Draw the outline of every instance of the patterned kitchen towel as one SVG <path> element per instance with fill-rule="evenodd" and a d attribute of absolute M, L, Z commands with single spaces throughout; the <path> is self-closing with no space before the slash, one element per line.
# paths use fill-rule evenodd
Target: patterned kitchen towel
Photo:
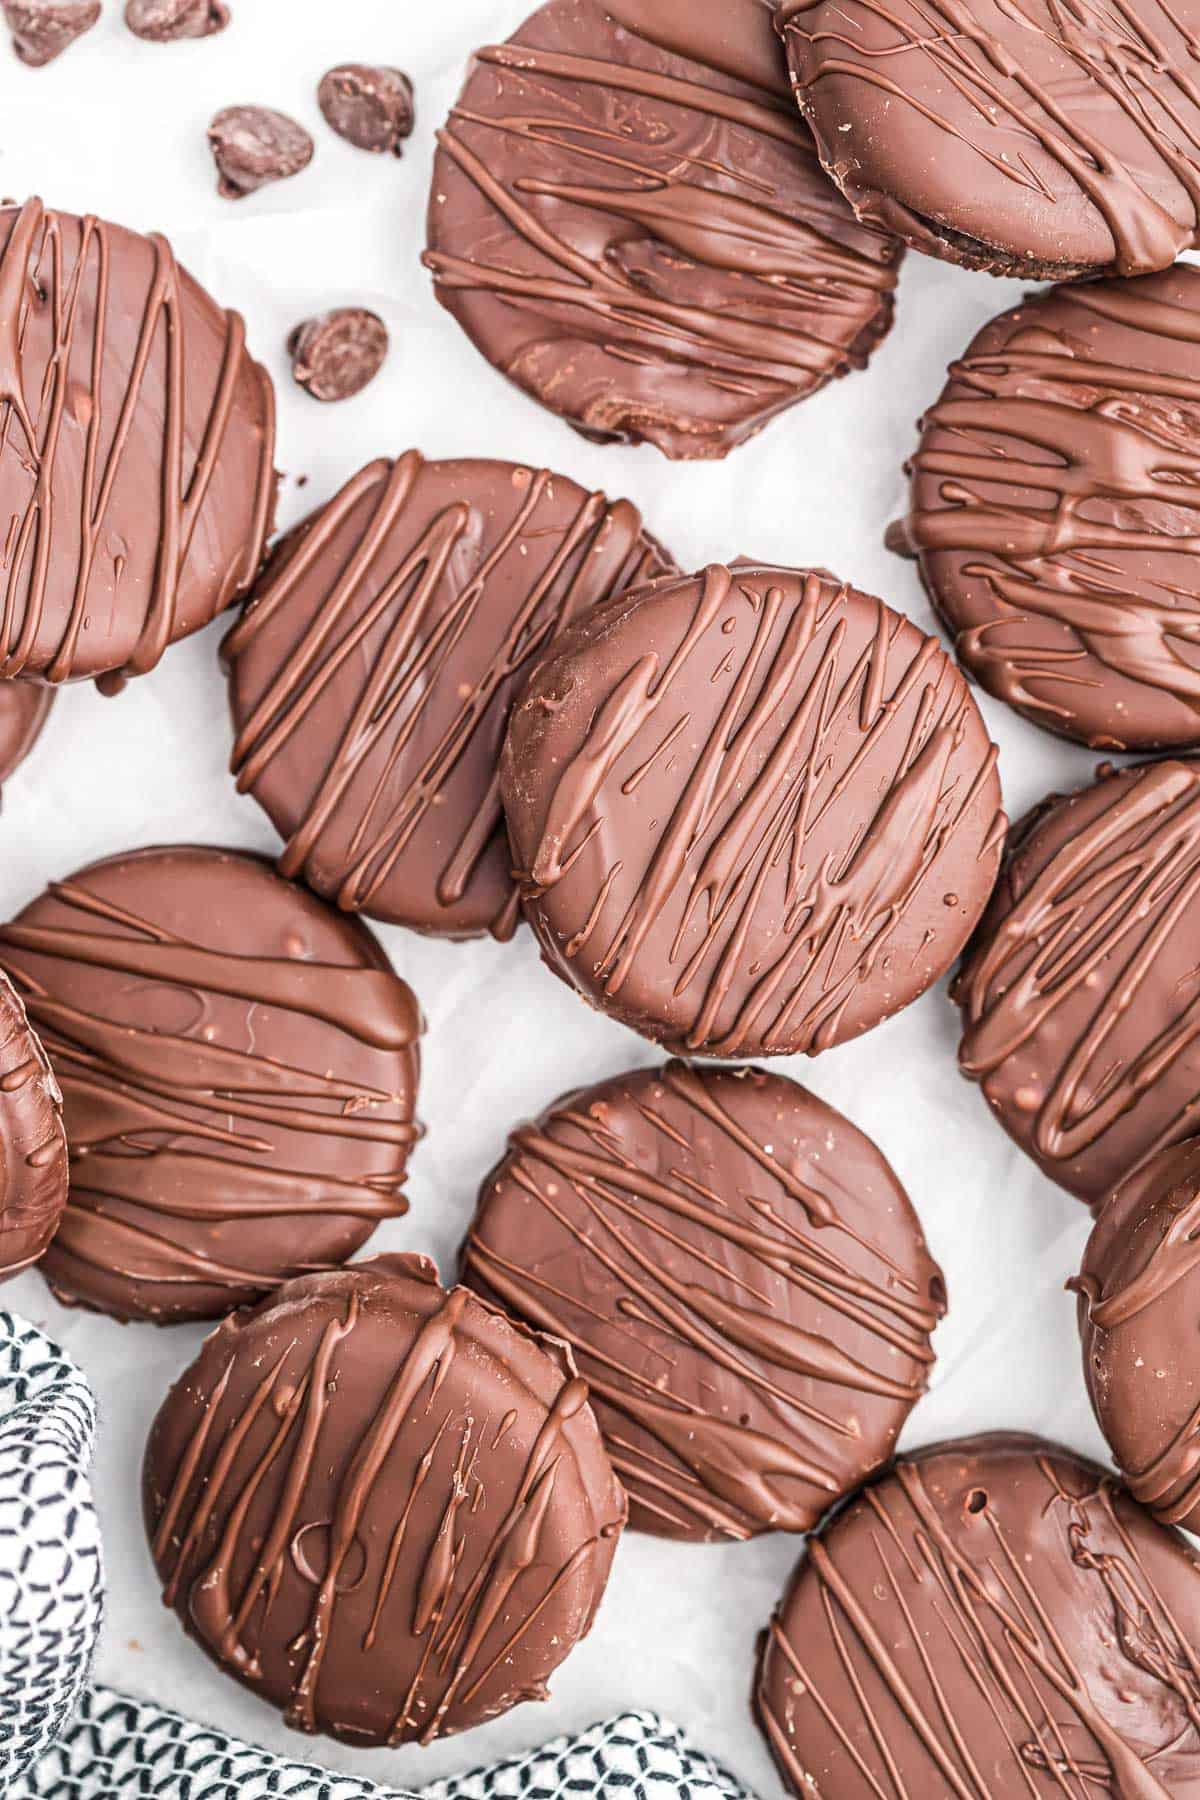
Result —
<path fill-rule="evenodd" d="M 96 1424 L 94 1399 L 78 1367 L 37 1329 L 8 1312 L 0 1311 L 0 1794 L 8 1796 L 22 1770 L 55 1740 L 75 1707 L 89 1667 L 101 1620 L 103 1579 L 99 1530 L 88 1478 Z"/>
<path fill-rule="evenodd" d="M 12 1789 L 4 1789 L 5 1800 L 413 1800 L 399 1791 L 270 1754 L 177 1715 L 98 1686 L 86 1691 L 74 1719 L 52 1749 Z M 709 1758 L 691 1747 L 680 1730 L 649 1713 L 627 1713 L 572 1737 L 562 1737 L 528 1754 L 422 1789 L 422 1800 L 752 1800 L 745 1790 Z"/>
<path fill-rule="evenodd" d="M 271 1754 L 155 1706 L 85 1682 L 100 1627 L 103 1582 L 100 1536 L 88 1478 L 96 1424 L 94 1399 L 72 1360 L 32 1325 L 0 1310 L 0 1795 L 3 1800 L 411 1800 L 397 1791 Z M 675 1728 L 650 1713 L 630 1713 L 500 1764 L 425 1789 L 425 1800 L 734 1800 L 752 1798 Z"/>

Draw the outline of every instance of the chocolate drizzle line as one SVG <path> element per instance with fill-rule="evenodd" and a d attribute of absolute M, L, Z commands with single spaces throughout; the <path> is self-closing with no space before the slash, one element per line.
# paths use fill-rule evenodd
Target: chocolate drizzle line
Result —
<path fill-rule="evenodd" d="M 1098 746 L 1126 748 L 1114 729 L 1100 737 L 1089 721 L 1099 703 L 1092 693 L 1114 676 L 1173 697 L 1191 716 L 1191 741 L 1200 739 L 1200 598 L 1154 560 L 1167 555 L 1200 560 L 1200 454 L 1196 447 L 1200 375 L 1186 372 L 1200 352 L 1200 276 L 1184 266 L 1167 277 L 1054 290 L 985 330 L 982 342 L 951 368 L 949 389 L 923 422 L 923 441 L 913 461 L 914 509 L 888 536 L 891 547 L 923 558 L 960 555 L 942 598 L 936 562 L 930 574 L 935 598 L 955 628 L 957 576 L 983 583 L 991 602 L 985 620 L 955 630 L 958 655 L 992 693 L 1042 722 Z M 1162 358 L 1162 344 L 1179 346 L 1166 369 L 1145 366 Z M 1063 625 L 1062 640 L 1046 637 L 1044 620 Z M 1132 741 L 1154 748 L 1155 732 L 1146 727 Z M 1185 729 L 1173 729 L 1171 741 L 1186 742 Z"/>
<path fill-rule="evenodd" d="M 770 1626 L 756 1697 L 759 1716 L 782 1773 L 798 1796 L 815 1791 L 807 1775 L 827 1742 L 852 1790 L 884 1800 L 916 1800 L 935 1791 L 968 1800 L 1046 1793 L 1086 1800 L 1103 1791 L 1123 1800 L 1167 1800 L 1191 1790 L 1200 1749 L 1200 1664 L 1179 1621 L 1195 1615 L 1196 1568 L 1180 1540 L 1160 1533 L 1100 1469 L 1033 1439 L 1015 1471 L 1016 1441 L 1001 1434 L 904 1458 L 825 1533 L 811 1540 L 792 1595 Z M 977 1516 L 980 1543 L 973 1549 L 954 1509 L 960 1503 Z M 1165 1734 L 1159 1748 L 1138 1748 L 1145 1732 Z M 959 1496 L 958 1485 L 974 1477 L 980 1486 Z M 1156 1569 L 1175 1578 L 1165 1589 L 1155 1577 Z M 987 1455 L 996 1446 L 1011 1464 Z"/>
<path fill-rule="evenodd" d="M 745 1070 L 739 1079 L 761 1085 L 781 1154 L 757 1141 L 763 1120 L 738 1117 L 740 1092 L 724 1075 L 675 1064 L 567 1097 L 542 1122 L 513 1132 L 506 1159 L 485 1187 L 477 1220 L 464 1248 L 464 1279 L 529 1323 L 570 1344 L 592 1392 L 613 1462 L 631 1494 L 636 1522 L 673 1534 L 746 1538 L 765 1528 L 806 1531 L 852 1482 L 886 1455 L 934 1360 L 928 1337 L 944 1310 L 940 1280 L 911 1221 L 912 1249 L 903 1264 L 853 1227 L 837 1192 L 879 1189 L 890 1215 L 911 1216 L 902 1190 L 881 1180 L 882 1160 L 851 1126 L 783 1079 Z M 617 1116 L 633 1110 L 668 1143 L 657 1166 L 638 1157 Z M 800 1133 L 824 1140 L 835 1129 L 838 1172 L 833 1182 L 792 1141 Z M 496 1249 L 507 1194 L 516 1204 L 522 1250 L 516 1262 Z M 742 1389 L 769 1429 L 733 1417 L 729 1393 Z M 578 1248 L 584 1269 L 573 1277 L 563 1253 L 563 1236 Z M 845 1338 L 871 1346 L 869 1363 L 843 1347 Z M 628 1420 L 655 1442 L 631 1441 L 622 1421 Z M 703 1169 L 714 1186 L 710 1193 L 687 1171 Z M 894 1403 L 865 1411 L 858 1395 Z M 603 1310 L 590 1320 L 589 1294 Z M 624 1328 L 625 1354 L 614 1350 Z"/>
<path fill-rule="evenodd" d="M 107 1287 L 152 1284 L 179 1289 L 178 1316 L 186 1316 L 190 1290 L 216 1288 L 254 1294 L 277 1285 L 289 1271 L 233 1264 L 204 1247 L 214 1225 L 336 1217 L 360 1223 L 353 1240 L 360 1243 L 376 1222 L 407 1210 L 401 1187 L 407 1153 L 419 1132 L 410 1115 L 420 1018 L 411 991 L 387 969 L 204 949 L 103 898 L 87 885 L 87 871 L 75 880 L 51 884 L 48 896 L 78 924 L 11 923 L 0 927 L 0 958 L 13 977 L 47 1048 L 64 1093 L 72 1169 L 70 1198 L 55 1240 L 47 1277 L 70 1299 L 83 1271 L 82 1297 L 111 1303 Z M 222 995 L 277 1016 L 313 1021 L 379 1053 L 380 1076 L 399 1083 L 402 1066 L 409 1070 L 408 1094 L 340 1079 L 332 1045 L 321 1070 L 286 1059 L 277 1032 L 268 1033 L 270 1053 L 232 1048 L 199 1031 L 184 1035 L 105 1016 L 58 997 L 81 967 L 109 971 L 159 991 L 171 987 L 206 1015 L 206 995 Z M 280 1163 L 279 1136 L 288 1139 L 287 1161 L 303 1152 L 304 1140 L 343 1143 L 350 1166 L 346 1173 L 310 1172 Z M 389 1174 L 356 1173 L 353 1162 L 380 1163 Z"/>
<path fill-rule="evenodd" d="M 691 993 L 690 1023 L 676 1035 L 680 1048 L 720 1056 L 821 1050 L 838 1041 L 844 1013 L 882 962 L 947 842 L 981 796 L 996 792 L 996 747 L 989 745 L 967 777 L 949 774 L 978 718 L 973 700 L 945 654 L 888 608 L 823 576 L 714 565 L 694 580 L 695 606 L 676 648 L 640 658 L 600 697 L 584 742 L 554 776 L 534 853 L 519 874 L 535 920 L 540 899 L 564 880 L 585 844 L 613 845 L 592 915 L 560 951 L 569 966 L 585 948 L 605 999 L 619 1004 L 650 933 L 669 910 L 680 917 L 670 956 L 674 998 Z M 637 778 L 617 789 L 615 771 L 634 743 L 652 729 L 661 753 L 688 724 L 697 732 L 689 688 L 709 658 L 729 673 L 728 689 L 710 730 L 691 754 L 656 846 L 620 912 L 603 904 L 623 865 L 612 823 Z M 867 818 L 842 854 L 815 868 L 805 859 L 808 836 L 868 770 L 879 775 Z M 746 969 L 744 945 L 769 878 L 788 871 L 779 926 L 753 967 Z M 748 640 L 734 652 L 726 627 L 737 594 L 753 600 L 756 622 Z M 976 856 L 980 864 L 997 859 L 1006 820 L 997 809 Z M 849 633 L 849 617 L 863 607 L 875 608 L 874 634 Z M 849 756 L 829 754 L 838 739 L 853 739 Z"/>
<path fill-rule="evenodd" d="M 782 0 L 777 13 L 805 110 L 813 115 L 831 166 L 838 167 L 837 146 L 823 113 L 822 84 L 836 84 L 840 98 L 829 105 L 842 119 L 853 112 L 855 83 L 869 92 L 871 109 L 884 105 L 896 111 L 890 134 L 898 164 L 911 152 L 914 180 L 920 176 L 917 152 L 954 159 L 960 145 L 973 154 L 961 164 L 963 184 L 1018 189 L 1027 195 L 1029 220 L 1045 218 L 1042 254 L 1025 257 L 1050 269 L 1062 255 L 1054 228 L 1055 209 L 1077 213 L 1081 194 L 1106 228 L 1112 250 L 1093 261 L 1128 276 L 1168 268 L 1180 252 L 1196 244 L 1200 227 L 1200 35 L 1188 23 L 1189 7 L 1160 0 L 994 0 L 987 6 L 960 0 L 851 0 L 847 9 L 824 0 Z M 854 203 L 925 248 L 937 250 L 949 220 L 917 216 L 896 196 L 853 190 Z M 1040 55 L 1058 71 L 1053 83 L 1037 74 Z M 1052 191 L 1037 164 L 1054 168 L 1060 180 Z M 1032 158 L 1012 149 L 1012 133 L 1027 140 Z M 960 128 L 954 115 L 961 109 L 979 135 Z M 1019 253 L 1023 246 L 1003 242 L 998 217 L 996 246 Z M 1121 155 L 1111 120 L 1130 148 Z M 1004 134 L 993 149 L 988 142 L 1000 126 Z M 900 168 L 896 182 L 905 187 L 908 169 Z"/>
<path fill-rule="evenodd" d="M 125 613 L 134 597 L 130 585 L 99 567 L 119 532 L 110 507 L 124 460 L 143 455 L 149 428 L 161 429 L 157 500 L 159 545 L 134 642 L 118 672 L 134 676 L 152 669 L 169 643 L 228 602 L 255 574 L 273 507 L 273 395 L 269 378 L 246 356 L 241 316 L 212 309 L 224 338 L 213 396 L 198 444 L 189 442 L 184 397 L 195 378 L 188 360 L 196 299 L 185 295 L 181 273 L 166 239 L 152 235 L 153 275 L 146 292 L 138 295 L 113 246 L 114 228 L 89 215 L 78 221 L 78 249 L 72 262 L 60 217 L 32 198 L 13 215 L 0 261 L 0 458 L 20 465 L 28 498 L 6 523 L 1 567 L 0 679 L 31 672 L 55 684 L 80 674 L 81 638 L 111 578 L 115 611 Z M 189 623 L 181 617 L 181 594 L 214 474 L 232 431 L 239 390 L 250 375 L 263 413 L 252 507 L 236 564 L 214 571 L 219 583 L 204 617 Z M 37 396 L 28 395 L 26 343 L 35 314 L 47 307 L 51 318 L 48 358 Z M 48 589 L 63 558 L 76 572 L 57 642 L 49 645 Z M 142 313 L 131 343 L 127 385 L 112 410 L 112 364 L 124 354 L 125 311 L 136 304 Z M 143 401 L 148 374 L 161 366 L 164 372 L 161 426 L 152 420 Z M 81 463 L 82 494 L 72 503 L 76 435 L 86 436 Z"/>
<path fill-rule="evenodd" d="M 237 1315 L 222 1327 L 207 1365 L 220 1374 L 207 1393 L 199 1370 L 181 1454 L 170 1480 L 162 1481 L 154 1436 L 147 1457 L 148 1517 L 166 1605 L 177 1608 L 215 1656 L 253 1685 L 264 1680 L 273 1608 L 285 1582 L 294 1601 L 296 1571 L 307 1572 L 303 1538 L 313 1528 L 311 1486 L 318 1476 L 333 1483 L 324 1567 L 311 1573 L 304 1625 L 287 1645 L 290 1692 L 284 1715 L 293 1728 L 351 1734 L 351 1720 L 334 1713 L 348 1677 L 342 1662 L 352 1641 L 360 1668 L 374 1654 L 383 1701 L 398 1684 L 401 1693 L 389 1727 L 370 1741 L 426 1743 L 460 1725 L 481 1688 L 507 1667 L 515 1680 L 525 1639 L 562 1590 L 598 1579 L 622 1520 L 594 1524 L 560 1563 L 552 1511 L 571 1505 L 588 1390 L 578 1377 L 563 1377 L 526 1452 L 512 1435 L 516 1411 L 501 1421 L 484 1414 L 491 1398 L 480 1370 L 498 1354 L 494 1333 L 479 1327 L 486 1310 L 463 1288 L 443 1292 L 414 1259 L 394 1258 L 360 1265 L 327 1289 L 296 1284 L 279 1301 L 320 1307 L 312 1324 L 300 1312 L 295 1327 L 262 1337 L 253 1316 Z M 361 1359 L 381 1346 L 355 1346 L 390 1271 L 427 1294 L 418 1310 L 389 1313 L 395 1372 L 381 1370 L 381 1398 L 354 1414 L 363 1397 Z M 262 1374 L 234 1414 L 230 1384 L 246 1374 L 242 1330 L 267 1346 Z M 547 1362 L 531 1344 L 506 1377 L 516 1399 L 530 1358 Z M 260 1541 L 248 1533 L 270 1492 L 269 1529 Z M 391 1539 L 378 1529 L 394 1498 Z M 515 1479 L 498 1461 L 524 1456 Z M 171 1429 L 171 1396 L 155 1429 Z M 398 1485 L 407 1467 L 414 1469 L 406 1496 Z M 353 1595 L 353 1618 L 338 1616 Z"/>
<path fill-rule="evenodd" d="M 426 264 L 451 311 L 461 296 L 489 295 L 509 310 L 499 335 L 523 327 L 497 366 L 588 434 L 644 439 L 675 456 L 717 456 L 834 375 L 862 365 L 890 322 L 899 246 L 831 206 L 809 134 L 783 98 L 660 46 L 673 32 L 660 18 L 642 35 L 609 17 L 602 4 L 555 2 L 537 11 L 510 43 L 477 50 L 473 75 L 439 139 L 441 169 L 455 171 L 475 200 L 443 194 L 444 174 L 435 169 Z M 479 323 L 480 348 L 495 361 L 487 324 Z M 587 374 L 594 357 L 606 380 L 593 390 Z"/>
<path fill-rule="evenodd" d="M 1185 1133 L 1196 1103 L 1194 1086 L 1173 1082 L 1173 1068 L 1200 1039 L 1200 995 L 1186 979 L 1175 985 L 1166 957 L 1173 939 L 1191 944 L 1191 929 L 1200 912 L 1200 766 L 1172 760 L 1127 771 L 1105 783 L 1108 804 L 1063 839 L 1020 894 L 985 927 L 959 978 L 957 993 L 965 1021 L 959 1061 L 968 1078 L 988 1084 L 1037 1033 L 1055 1033 L 1038 1059 L 1042 1081 L 1021 1091 L 1020 1104 L 1033 1152 L 1063 1184 L 1097 1202 L 1118 1177 Z M 1106 1138 L 1127 1125 L 1147 1098 L 1154 1107 L 1136 1137 L 1136 1152 L 1104 1178 L 1072 1168 L 1073 1161 L 1090 1152 L 1105 1156 Z M 1134 1052 L 1115 1052 L 1112 1041 L 1128 1017 L 1143 1028 Z M 1165 996 L 1157 992 L 1165 979 L 1174 989 Z"/>
<path fill-rule="evenodd" d="M 646 537 L 636 507 L 581 490 L 575 516 L 562 519 L 554 496 L 575 486 L 547 471 L 513 470 L 511 514 L 502 520 L 489 508 L 485 527 L 474 500 L 471 464 L 456 481 L 451 464 L 428 464 L 412 450 L 395 462 L 371 462 L 291 541 L 224 642 L 223 658 L 233 670 L 264 635 L 283 629 L 305 583 L 327 585 L 327 595 L 301 624 L 275 674 L 250 704 L 233 689 L 239 727 L 231 760 L 239 792 L 253 791 L 271 764 L 304 738 L 312 710 L 347 671 L 368 660 L 357 704 L 349 711 L 310 793 L 294 795 L 300 818 L 279 861 L 283 874 L 303 877 L 345 909 L 399 917 L 386 900 L 387 879 L 448 800 L 447 785 L 465 757 L 494 735 L 523 672 L 570 618 L 611 591 L 672 567 Z M 497 775 L 465 814 L 442 814 L 430 916 L 399 921 L 456 932 L 460 907 L 486 859 L 506 858 Z M 505 618 L 492 586 L 516 557 L 549 533 L 556 539 L 553 551 Z M 457 679 L 456 657 L 465 635 L 485 632 L 497 640 L 489 665 L 469 686 Z M 405 518 L 425 481 L 446 487 L 446 500 L 417 535 L 405 534 Z M 512 884 L 489 928 L 497 938 L 511 937 L 519 917 L 517 888 Z M 327 838 L 348 811 L 354 819 L 346 854 Z M 343 551 L 337 541 L 349 525 L 354 533 Z"/>

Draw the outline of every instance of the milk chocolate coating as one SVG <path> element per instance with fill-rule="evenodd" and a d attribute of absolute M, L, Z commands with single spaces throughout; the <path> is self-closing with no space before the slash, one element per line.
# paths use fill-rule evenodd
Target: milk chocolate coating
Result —
<path fill-rule="evenodd" d="M 288 1724 L 362 1745 L 430 1741 L 500 1714 L 524 1699 L 545 1698 L 548 1677 L 593 1623 L 624 1518 L 625 1503 L 587 1403 L 586 1388 L 560 1358 L 461 1288 L 444 1291 L 425 1259 L 390 1257 L 292 1282 L 275 1298 L 225 1320 L 168 1395 L 151 1430 L 144 1466 L 144 1513 L 165 1600 L 213 1660 L 282 1711 Z"/>
<path fill-rule="evenodd" d="M 1200 1793 L 1200 1564 L 1180 1534 L 1157 1525 L 1101 1468 L 1059 1446 L 1020 1434 L 998 1433 L 943 1444 L 902 1458 L 812 1539 L 762 1643 L 756 1713 L 786 1785 L 803 1800 L 871 1800 L 955 1796 L 957 1800 L 1091 1800 L 1185 1800 Z"/>
<path fill-rule="evenodd" d="M 1085 1379 L 1097 1420 L 1134 1495 L 1163 1522 L 1200 1529 L 1200 1187 L 1200 1139 L 1192 1138 L 1159 1153 L 1119 1186 L 1103 1206 L 1087 1246 L 1076 1287 Z"/>
<path fill-rule="evenodd" d="M 743 563 L 660 581 L 598 609 L 570 629 L 538 665 L 512 717 L 501 763 L 501 792 L 527 912 L 548 965 L 600 1009 L 670 1048 L 725 1057 L 816 1052 L 867 1030 L 917 997 L 951 965 L 984 907 L 997 872 L 1004 833 L 994 749 L 963 677 L 937 643 L 884 604 L 823 574 Z"/>
<path fill-rule="evenodd" d="M 1200 241 L 1200 86 L 1195 77 L 1200 35 L 1194 0 L 1141 0 L 1104 7 L 1089 0 L 1063 7 L 1053 0 L 781 0 L 777 12 L 800 105 L 813 129 L 824 165 L 859 214 L 930 254 L 999 274 L 1058 279 L 1085 273 L 1139 275 L 1170 267 L 1179 253 Z"/>
<path fill-rule="evenodd" d="M 912 511 L 888 538 L 894 547 L 918 556 L 924 585 L 954 638 L 959 657 L 985 688 L 1039 725 L 1097 748 L 1154 749 L 1200 745 L 1200 356 L 1200 270 L 1184 265 L 1146 278 L 1058 288 L 1031 299 L 987 325 L 952 369 L 942 397 L 925 419 L 912 473 Z"/>
<path fill-rule="evenodd" d="M 273 510 L 273 393 L 268 375 L 246 354 L 242 319 L 221 309 L 176 263 L 167 242 L 87 217 L 49 212 L 33 199 L 20 208 L 0 208 L 0 506 L 8 546 L 0 572 L 0 678 L 21 674 L 54 683 L 108 673 L 141 674 L 153 667 L 168 645 L 202 627 L 241 593 L 258 569 Z"/>
<path fill-rule="evenodd" d="M 342 1262 L 362 1245 L 380 1220 L 407 1210 L 400 1187 L 413 1138 L 420 1021 L 414 998 L 365 928 L 276 876 L 264 858 L 204 848 L 146 849 L 96 863 L 46 891 L 0 932 L 0 962 L 17 984 L 61 1082 L 72 1165 L 70 1200 L 42 1270 L 59 1298 L 125 1319 L 173 1320 L 216 1317 L 302 1271 Z"/>
<path fill-rule="evenodd" d="M 1154 1152 L 1200 1130 L 1200 996 L 1195 977 L 1200 939 L 1200 762 L 1173 760 L 1111 773 L 1068 797 L 1053 796 L 1015 827 L 1000 881 L 955 985 L 964 1023 L 959 1060 L 964 1074 L 978 1082 L 1001 1125 L 1054 1181 L 1094 1206 Z"/>
<path fill-rule="evenodd" d="M 0 681 L 0 784 L 9 778 L 29 754 L 40 735 L 52 707 L 55 696 L 52 689 L 29 681 Z"/>
<path fill-rule="evenodd" d="M 513 1132 L 507 1155 L 485 1182 L 463 1259 L 463 1280 L 478 1293 L 571 1346 L 616 1469 L 630 1497 L 631 1524 L 660 1535 L 691 1540 L 744 1539 L 771 1528 L 807 1532 L 834 1502 L 880 1465 L 925 1386 L 933 1358 L 929 1337 L 945 1306 L 945 1288 L 907 1196 L 882 1154 L 849 1121 L 799 1085 L 756 1069 L 698 1069 L 676 1061 L 662 1069 L 636 1071 L 565 1096 L 540 1119 Z"/>
<path fill-rule="evenodd" d="M 240 791 L 252 791 L 288 843 L 279 866 L 346 908 L 444 936 L 511 935 L 519 914 L 498 796 L 497 759 L 512 698 L 556 631 L 594 602 L 674 565 L 646 534 L 637 508 L 585 490 L 563 476 L 494 460 L 425 461 L 416 451 L 369 464 L 283 543 L 224 647 L 237 737 L 232 762 Z"/>
<path fill-rule="evenodd" d="M 42 1044 L 29 1024 L 24 1007 L 11 982 L 0 973 L 0 1282 L 17 1273 L 41 1257 L 55 1230 L 67 1198 L 68 1178 L 67 1142 L 62 1122 L 62 1097 Z"/>
<path fill-rule="evenodd" d="M 720 458 L 783 409 L 865 360 L 889 327 L 900 245 L 856 221 L 819 168 L 810 137 L 778 89 L 756 86 L 768 24 L 756 0 L 715 8 L 649 6 L 648 0 L 549 0 L 505 45 L 482 48 L 439 142 L 429 209 L 429 265 L 440 297 L 485 357 L 522 389 L 591 438 L 651 442 L 672 458 Z M 738 37 L 745 39 L 745 74 L 734 77 L 725 68 Z M 697 12 L 729 14 L 716 23 L 691 18 Z"/>

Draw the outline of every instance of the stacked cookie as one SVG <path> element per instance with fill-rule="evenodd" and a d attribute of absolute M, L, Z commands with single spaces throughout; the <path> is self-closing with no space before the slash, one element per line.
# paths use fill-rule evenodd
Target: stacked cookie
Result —
<path fill-rule="evenodd" d="M 478 49 L 436 149 L 425 260 L 439 299 L 494 368 L 584 435 L 718 460 L 831 379 L 863 365 L 889 328 L 903 244 L 974 269 L 1060 281 L 980 331 L 920 426 L 908 515 L 888 536 L 918 567 L 955 654 L 896 609 L 824 570 L 739 557 L 689 570 L 630 501 L 518 462 L 381 456 L 273 544 L 273 391 L 242 330 L 178 265 L 165 241 L 29 203 L 0 210 L 0 497 L 6 504 L 0 741 L 7 773 L 30 747 L 59 684 L 90 677 L 111 692 L 224 610 L 234 775 L 284 840 L 278 861 L 178 845 L 108 857 L 52 884 L 0 933 L 4 1273 L 37 1260 L 58 1297 L 127 1320 L 221 1320 L 163 1402 L 145 1454 L 145 1522 L 166 1602 L 208 1655 L 298 1725 L 360 1744 L 427 1742 L 536 1696 L 595 1618 L 623 1526 L 702 1544 L 779 1530 L 812 1535 L 761 1649 L 755 1712 L 796 1795 L 1185 1794 L 1200 1786 L 1200 1565 L 1175 1527 L 1200 1520 L 1200 1397 L 1183 1338 L 1200 1278 L 1198 766 L 1199 277 L 1174 257 L 1200 240 L 1200 18 L 1189 4 L 1106 11 L 984 0 L 798 0 L 707 9 L 681 0 L 549 0 L 506 43 Z M 963 1067 L 1019 1146 L 1098 1214 L 1077 1288 L 1088 1390 L 1129 1486 L 1060 1446 L 994 1433 L 894 1458 L 898 1435 L 928 1385 L 947 1294 L 915 1209 L 882 1152 L 851 1122 L 762 1058 L 824 1053 L 915 1002 L 955 966 Z M 415 1140 L 421 1012 L 365 921 L 456 939 L 531 930 L 546 967 L 591 1006 L 673 1056 L 551 1100 L 483 1181 L 453 1287 L 421 1256 L 351 1259 L 398 1212 Z M 1046 801 L 1010 831 L 972 678 L 1035 725 L 1107 752 L 1167 753 Z M 348 398 L 378 370 L 387 342 L 358 308 L 306 321 L 291 340 L 296 378 L 320 400 Z M 320 83 L 324 116 L 364 150 L 399 150 L 414 114 L 400 71 L 347 64 Z M 314 151 L 256 108 L 228 108 L 209 133 L 227 196 L 303 171 Z"/>

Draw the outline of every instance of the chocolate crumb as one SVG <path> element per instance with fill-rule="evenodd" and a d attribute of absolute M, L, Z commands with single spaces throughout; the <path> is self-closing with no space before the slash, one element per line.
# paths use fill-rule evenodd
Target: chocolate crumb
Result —
<path fill-rule="evenodd" d="M 277 111 L 252 104 L 227 107 L 215 115 L 208 129 L 208 139 L 219 174 L 218 191 L 226 198 L 242 197 L 268 184 L 297 174 L 311 161 L 315 148 L 310 134 L 294 120 Z"/>
<path fill-rule="evenodd" d="M 389 151 L 398 156 L 402 154 L 402 143 L 413 131 L 414 119 L 413 91 L 409 78 L 395 67 L 347 64 L 330 69 L 319 82 L 317 98 L 322 113 L 332 130 L 355 146 L 378 154 Z"/>
<path fill-rule="evenodd" d="M 230 12 L 221 0 L 127 0 L 124 16 L 128 30 L 147 41 L 160 43 L 205 37 L 222 31 L 230 22 Z"/>
<path fill-rule="evenodd" d="M 290 335 L 287 346 L 293 360 L 292 371 L 296 382 L 318 400 L 327 402 L 345 399 L 357 394 L 375 377 L 387 354 L 389 337 L 384 322 L 367 308 L 338 308 L 303 322 Z"/>
<path fill-rule="evenodd" d="M 96 24 L 101 12 L 100 0 L 3 0 L 4 19 L 12 34 L 14 48 L 19 59 L 33 67 L 43 66 L 55 58 L 77 38 Z"/>

